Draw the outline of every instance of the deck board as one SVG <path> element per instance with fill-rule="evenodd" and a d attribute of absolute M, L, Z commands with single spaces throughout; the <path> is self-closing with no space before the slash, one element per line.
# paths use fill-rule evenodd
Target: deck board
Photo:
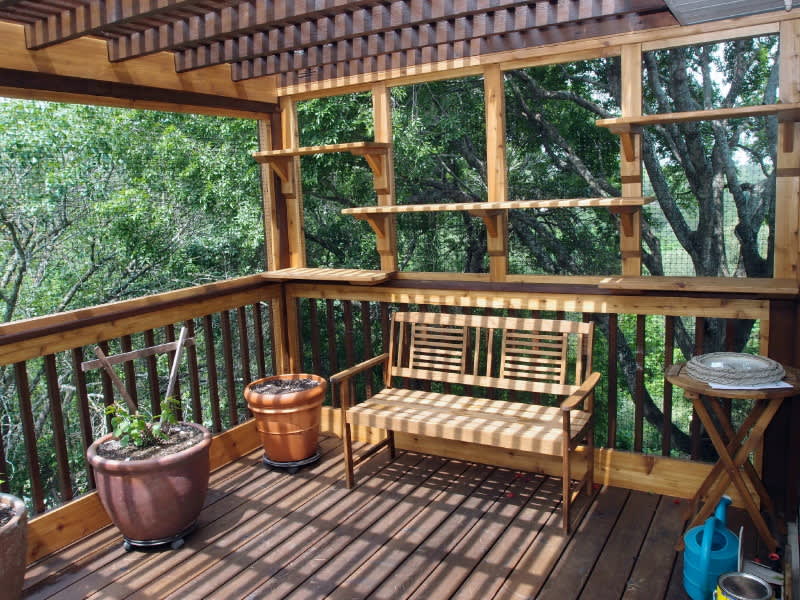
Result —
<path fill-rule="evenodd" d="M 322 460 L 292 475 L 262 468 L 258 451 L 212 473 L 210 492 L 197 530 L 178 551 L 125 553 L 118 532 L 109 527 L 30 567 L 26 579 L 26 598 L 240 598 L 343 599 L 366 598 L 418 599 L 589 598 L 686 598 L 680 586 L 680 561 L 673 548 L 681 523 L 682 507 L 670 498 L 606 487 L 591 496 L 579 495 L 572 510 L 573 533 L 565 535 L 560 524 L 560 479 L 406 452 L 390 463 L 382 452 L 360 466 L 356 488 L 348 491 L 342 483 L 341 444 L 333 437 L 321 442 Z"/>

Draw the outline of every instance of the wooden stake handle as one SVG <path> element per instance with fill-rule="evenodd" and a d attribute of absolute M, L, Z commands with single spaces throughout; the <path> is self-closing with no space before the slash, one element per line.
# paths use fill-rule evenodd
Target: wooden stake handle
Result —
<path fill-rule="evenodd" d="M 138 413 L 138 407 L 133 399 L 128 392 L 120 378 L 118 377 L 111 364 L 110 364 L 101 348 L 97 346 L 94 351 L 100 362 L 111 379 L 114 386 L 125 400 L 129 411 L 132 415 Z"/>

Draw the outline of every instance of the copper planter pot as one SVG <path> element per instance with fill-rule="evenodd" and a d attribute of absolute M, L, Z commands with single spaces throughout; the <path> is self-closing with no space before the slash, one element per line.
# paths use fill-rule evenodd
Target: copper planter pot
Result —
<path fill-rule="evenodd" d="M 244 396 L 253 415 L 267 459 L 276 463 L 291 463 L 303 461 L 316 453 L 320 428 L 321 408 L 327 387 L 327 381 L 320 376 L 309 374 L 287 374 L 268 377 L 251 382 L 244 390 Z M 256 393 L 252 388 L 258 384 L 278 380 L 295 380 L 298 379 L 310 379 L 317 381 L 319 385 L 302 391 L 277 394 Z"/>
<path fill-rule="evenodd" d="M 0 504 L 12 509 L 15 514 L 10 521 L 0 528 L 0 597 L 11 600 L 16 600 L 22 597 L 22 592 L 27 561 L 27 510 L 25 504 L 18 497 L 0 492 Z"/>
<path fill-rule="evenodd" d="M 209 453 L 212 434 L 204 427 L 192 424 L 203 431 L 203 438 L 196 444 L 172 455 L 139 460 L 122 461 L 104 458 L 97 454 L 97 447 L 114 436 L 108 435 L 96 440 L 87 451 L 88 461 L 93 467 L 98 495 L 109 516 L 128 541 L 144 544 L 174 538 L 192 527 L 201 511 L 208 488 L 210 466 Z"/>

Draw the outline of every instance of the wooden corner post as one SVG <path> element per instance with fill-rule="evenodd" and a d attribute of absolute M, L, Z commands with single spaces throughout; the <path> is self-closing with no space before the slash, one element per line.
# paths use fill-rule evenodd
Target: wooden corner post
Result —
<path fill-rule="evenodd" d="M 778 130 L 776 176 L 774 263 L 774 278 L 800 279 L 800 242 L 799 237 L 800 223 L 800 127 L 795 119 L 782 121 Z M 800 102 L 800 20 L 783 21 L 780 26 L 780 52 L 779 75 L 780 101 L 784 103 Z"/>
<path fill-rule="evenodd" d="M 506 141 L 504 79 L 499 65 L 489 65 L 484 72 L 484 86 L 486 121 L 486 144 L 487 158 L 486 165 L 488 198 L 488 202 L 503 202 L 508 200 L 508 187 L 505 145 Z M 508 210 L 501 210 L 489 215 L 480 215 L 487 226 L 488 246 L 490 281 L 505 281 L 508 269 Z"/>
<path fill-rule="evenodd" d="M 621 46 L 621 117 L 642 116 L 642 50 L 641 43 Z M 642 197 L 641 134 L 637 129 L 620 133 L 620 168 L 623 197 Z M 620 248 L 622 263 L 622 275 L 641 276 L 641 207 L 631 211 L 620 214 Z"/>
<path fill-rule="evenodd" d="M 390 90 L 384 82 L 373 86 L 372 92 L 374 131 L 374 141 L 390 144 L 384 153 L 364 156 L 369 160 L 380 161 L 382 164 L 372 166 L 374 174 L 374 185 L 377 195 L 377 205 L 382 206 L 390 206 L 396 203 L 395 194 L 392 121 L 391 98 Z M 370 222 L 377 237 L 377 248 L 380 258 L 381 270 L 392 272 L 398 269 L 397 255 L 396 226 L 394 216 L 386 215 L 381 227 L 376 227 Z"/>
<path fill-rule="evenodd" d="M 287 266 L 294 268 L 306 267 L 306 258 L 304 230 L 303 200 L 300 173 L 300 160 L 299 156 L 286 157 L 285 164 L 272 163 L 272 168 L 276 170 L 282 182 L 282 191 L 286 205 L 286 222 L 289 258 Z M 298 148 L 300 140 L 297 119 L 295 100 L 283 96 L 280 100 L 281 130 L 282 149 Z"/>

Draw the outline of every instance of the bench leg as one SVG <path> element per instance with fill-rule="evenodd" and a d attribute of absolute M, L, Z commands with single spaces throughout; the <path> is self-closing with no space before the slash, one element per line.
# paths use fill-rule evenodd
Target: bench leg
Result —
<path fill-rule="evenodd" d="M 587 467 L 585 483 L 585 492 L 587 495 L 591 495 L 593 490 L 594 476 L 594 427 L 592 424 L 587 432 L 586 449 Z"/>
<path fill-rule="evenodd" d="M 389 452 L 390 459 L 393 460 L 396 458 L 396 449 L 395 445 L 394 432 L 390 430 L 387 430 L 387 445 Z"/>
<path fill-rule="evenodd" d="M 569 516 L 571 499 L 570 488 L 570 466 L 569 459 L 570 443 L 568 435 L 565 435 L 563 440 L 562 461 L 562 526 L 565 533 L 569 533 Z"/>
<path fill-rule="evenodd" d="M 343 429 L 343 452 L 345 464 L 345 478 L 346 488 L 351 489 L 354 485 L 354 471 L 353 464 L 352 441 L 351 428 L 350 424 L 345 421 Z"/>

